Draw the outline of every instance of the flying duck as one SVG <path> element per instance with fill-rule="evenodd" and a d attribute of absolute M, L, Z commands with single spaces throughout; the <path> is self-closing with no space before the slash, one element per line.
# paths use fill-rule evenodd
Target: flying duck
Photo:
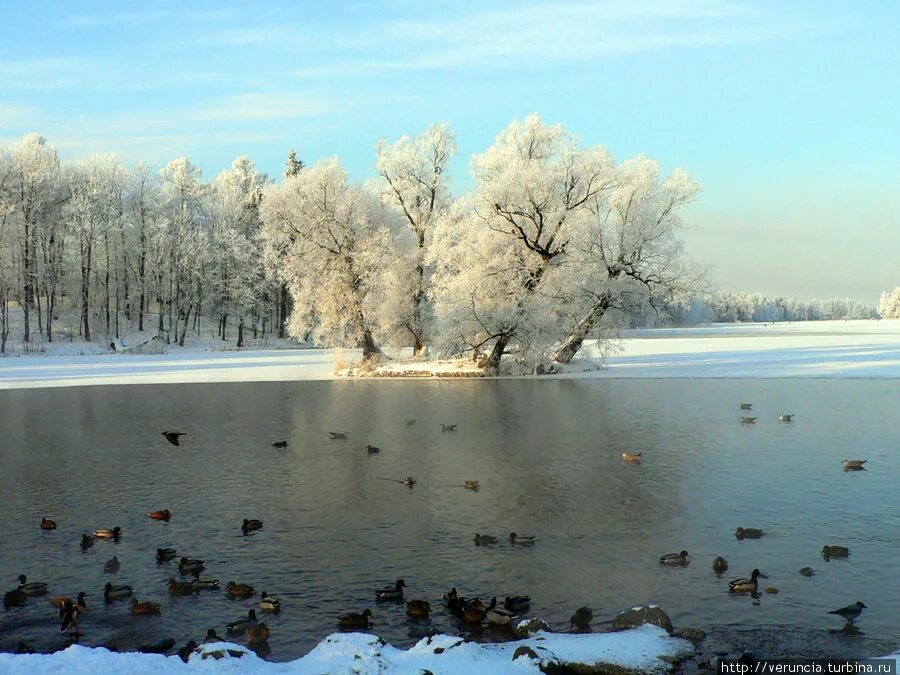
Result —
<path fill-rule="evenodd" d="M 187 435 L 186 433 L 180 432 L 165 431 L 161 433 L 172 445 L 178 446 L 180 445 L 179 438 L 182 436 Z"/>

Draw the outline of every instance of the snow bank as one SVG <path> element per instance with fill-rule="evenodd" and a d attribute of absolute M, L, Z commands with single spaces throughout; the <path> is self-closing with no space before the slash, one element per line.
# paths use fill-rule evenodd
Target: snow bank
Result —
<path fill-rule="evenodd" d="M 202 670 L 214 670 L 218 673 L 244 673 L 308 675 L 378 673 L 384 675 L 418 673 L 427 670 L 437 675 L 459 673 L 508 673 L 537 674 L 543 664 L 607 664 L 644 672 L 663 672 L 669 669 L 669 660 L 687 656 L 694 650 L 689 642 L 671 637 L 657 626 L 645 625 L 628 631 L 582 635 L 539 633 L 528 639 L 499 644 L 481 644 L 446 635 L 423 639 L 408 650 L 398 649 L 384 643 L 376 636 L 362 633 L 334 634 L 327 637 L 305 656 L 287 663 L 266 662 L 244 647 L 225 643 L 205 645 L 192 655 L 187 665 L 177 657 L 135 653 L 119 654 L 100 648 L 73 646 L 51 655 L 22 655 L 0 654 L 0 673 L 34 673 L 99 674 L 108 673 L 178 673 Z M 512 660 L 519 647 L 528 647 L 538 654 L 539 661 L 524 655 Z M 241 653 L 239 658 L 230 655 L 229 650 Z"/>

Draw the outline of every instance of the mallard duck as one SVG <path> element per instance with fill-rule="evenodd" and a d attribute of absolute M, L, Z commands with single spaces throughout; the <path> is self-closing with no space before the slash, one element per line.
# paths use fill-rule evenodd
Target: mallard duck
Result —
<path fill-rule="evenodd" d="M 168 522 L 171 518 L 171 512 L 167 509 L 151 511 L 147 514 L 149 518 L 156 520 L 160 520 Z"/>
<path fill-rule="evenodd" d="M 505 609 L 514 612 L 519 612 L 526 611 L 529 609 L 531 602 L 530 596 L 507 596 L 504 602 Z"/>
<path fill-rule="evenodd" d="M 758 578 L 768 578 L 757 569 L 754 569 L 749 578 L 739 578 L 729 581 L 729 592 L 734 593 L 753 593 L 757 591 L 758 583 Z"/>
<path fill-rule="evenodd" d="M 242 633 L 249 627 L 256 625 L 257 621 L 256 610 L 251 608 L 248 612 L 247 616 L 231 622 L 226 625 L 228 633 L 234 634 L 237 633 Z"/>
<path fill-rule="evenodd" d="M 226 587 L 226 591 L 229 596 L 233 598 L 240 598 L 242 599 L 251 597 L 256 592 L 253 586 L 246 584 L 229 581 Z"/>
<path fill-rule="evenodd" d="M 576 610 L 570 619 L 570 630 L 574 629 L 579 632 L 588 632 L 591 630 L 590 625 L 593 618 L 593 610 L 585 606 Z"/>
<path fill-rule="evenodd" d="M 86 612 L 86 594 L 83 592 L 79 592 L 75 601 L 72 601 L 71 597 L 63 596 L 58 596 L 49 598 L 49 603 L 59 610 L 67 601 L 72 602 L 77 606 L 79 612 Z"/>
<path fill-rule="evenodd" d="M 342 439 L 346 439 L 348 436 L 348 432 L 344 431 L 329 431 L 328 434 L 331 440 Z"/>
<path fill-rule="evenodd" d="M 720 556 L 719 556 L 714 559 L 712 567 L 715 573 L 721 573 L 728 570 L 728 564 L 727 560 Z"/>
<path fill-rule="evenodd" d="M 490 624 L 498 626 L 505 626 L 509 624 L 516 615 L 512 611 L 497 606 L 497 598 L 493 597 L 490 604 L 486 610 L 485 617 Z"/>
<path fill-rule="evenodd" d="M 95 538 L 92 536 L 87 534 L 83 534 L 80 544 L 81 549 L 84 550 L 93 546 L 95 542 Z"/>
<path fill-rule="evenodd" d="M 131 613 L 134 615 L 157 615 L 161 613 L 159 604 L 147 601 L 140 602 L 135 598 L 132 597 L 131 602 Z"/>
<path fill-rule="evenodd" d="M 57 526 L 56 522 L 45 517 L 43 517 L 41 523 L 41 529 L 49 531 L 50 530 L 56 530 Z"/>
<path fill-rule="evenodd" d="M 156 558 L 157 562 L 162 562 L 174 559 L 176 556 L 176 549 L 168 547 L 166 548 L 157 548 L 156 553 Z"/>
<path fill-rule="evenodd" d="M 470 624 L 480 624 L 484 619 L 486 615 L 486 608 L 477 597 L 475 600 L 469 603 L 464 607 L 462 615 L 464 622 Z"/>
<path fill-rule="evenodd" d="M 19 590 L 28 596 L 33 596 L 46 594 L 48 590 L 49 584 L 40 582 L 28 582 L 26 575 L 22 574 L 17 577 L 19 584 Z"/>
<path fill-rule="evenodd" d="M 107 583 L 104 587 L 104 601 L 108 604 L 114 601 L 126 598 L 132 596 L 133 592 L 133 587 L 129 585 L 123 585 L 115 586 L 111 583 Z"/>
<path fill-rule="evenodd" d="M 380 448 L 371 445 L 367 445 L 366 448 L 368 454 L 376 454 L 380 453 Z"/>
<path fill-rule="evenodd" d="M 429 618 L 431 610 L 430 605 L 426 600 L 411 600 L 407 602 L 407 615 L 414 618 L 425 619 Z"/>
<path fill-rule="evenodd" d="M 784 422 L 791 422 L 793 419 L 794 414 L 782 414 L 778 416 L 778 420 Z"/>
<path fill-rule="evenodd" d="M 263 524 L 261 520 L 253 519 L 244 519 L 241 529 L 245 534 L 249 532 L 259 530 L 263 528 Z"/>
<path fill-rule="evenodd" d="M 82 609 L 72 600 L 67 598 L 58 609 L 58 613 L 60 620 L 60 633 L 65 632 L 70 629 L 74 629 L 74 634 L 78 636 L 79 632 L 77 618 Z"/>
<path fill-rule="evenodd" d="M 801 576 L 807 577 L 811 577 L 815 575 L 815 570 L 812 568 L 807 566 L 800 569 L 798 572 Z"/>
<path fill-rule="evenodd" d="M 847 459 L 842 459 L 842 465 L 845 470 L 859 470 L 864 468 L 864 464 L 868 461 L 867 460 Z"/>
<path fill-rule="evenodd" d="M 827 560 L 831 558 L 847 558 L 850 554 L 849 548 L 841 546 L 825 545 L 822 550 L 821 555 Z"/>
<path fill-rule="evenodd" d="M 370 609 L 365 609 L 360 613 L 347 613 L 340 616 L 337 622 L 338 626 L 342 628 L 361 628 L 365 629 L 369 628 L 371 619 L 373 615 Z"/>
<path fill-rule="evenodd" d="M 8 609 L 12 607 L 22 606 L 26 603 L 27 595 L 18 587 L 10 591 L 9 591 L 4 594 L 4 608 Z"/>
<path fill-rule="evenodd" d="M 403 600 L 403 590 L 406 586 L 404 579 L 398 579 L 395 583 L 393 587 L 388 587 L 376 590 L 375 595 L 376 600 Z"/>
<path fill-rule="evenodd" d="M 456 424 L 441 424 L 441 428 L 442 432 L 450 432 L 455 431 L 455 430 L 458 425 Z"/>
<path fill-rule="evenodd" d="M 533 545 L 536 541 L 536 536 L 519 535 L 515 532 L 511 532 L 509 536 L 509 540 L 512 545 L 524 545 L 528 546 Z"/>
<path fill-rule="evenodd" d="M 740 540 L 747 539 L 758 539 L 764 536 L 765 532 L 759 529 L 738 527 L 735 532 L 736 538 Z"/>
<path fill-rule="evenodd" d="M 622 451 L 622 459 L 627 462 L 638 462 L 641 460 L 642 452 L 634 453 L 626 451 Z"/>
<path fill-rule="evenodd" d="M 244 632 L 246 636 L 248 645 L 256 645 L 266 643 L 270 635 L 270 630 L 265 623 L 262 622 L 246 628 Z"/>
<path fill-rule="evenodd" d="M 223 642 L 224 640 L 218 636 L 214 627 L 207 630 L 206 638 L 205 636 L 204 640 L 204 644 L 207 644 Z"/>
<path fill-rule="evenodd" d="M 195 591 L 206 590 L 218 590 L 220 584 L 219 579 L 200 579 L 199 576 L 195 576 L 190 583 L 193 587 Z"/>
<path fill-rule="evenodd" d="M 272 447 L 279 448 L 285 448 L 288 446 L 288 442 L 285 440 L 281 440 L 283 441 L 279 441 L 272 443 Z"/>
<path fill-rule="evenodd" d="M 449 603 L 456 600 L 458 596 L 457 589 L 452 586 L 451 590 L 442 594 L 442 598 L 444 606 L 448 606 Z"/>
<path fill-rule="evenodd" d="M 187 434 L 183 432 L 164 431 L 160 433 L 172 444 L 176 446 L 180 446 L 179 438 Z"/>
<path fill-rule="evenodd" d="M 474 540 L 476 546 L 483 546 L 494 545 L 498 543 L 498 538 L 490 535 L 484 535 L 476 533 Z"/>
<path fill-rule="evenodd" d="M 867 606 L 863 603 L 859 601 L 855 603 L 842 608 L 830 611 L 828 613 L 840 616 L 846 620 L 848 624 L 853 624 L 854 620 L 858 617 Z"/>
<path fill-rule="evenodd" d="M 450 614 L 457 617 L 462 618 L 464 611 L 468 604 L 465 598 L 460 596 L 455 596 L 448 599 L 447 604 L 447 609 Z"/>
<path fill-rule="evenodd" d="M 121 566 L 117 556 L 113 556 L 112 558 L 104 563 L 104 572 L 110 574 L 114 574 L 119 571 Z"/>
<path fill-rule="evenodd" d="M 750 424 L 755 423 L 757 417 L 743 416 L 740 417 L 740 422 L 743 424 Z"/>
<path fill-rule="evenodd" d="M 179 657 L 184 663 L 188 663 L 191 655 L 198 649 L 198 643 L 194 640 L 190 640 L 181 648 L 176 652 Z"/>
<path fill-rule="evenodd" d="M 122 532 L 121 527 L 117 526 L 111 529 L 99 529 L 94 531 L 92 535 L 96 538 L 107 539 L 119 539 Z"/>
<path fill-rule="evenodd" d="M 661 564 L 672 565 L 687 565 L 689 556 L 687 550 L 683 550 L 679 553 L 672 553 L 666 554 L 660 557 L 659 561 Z"/>
<path fill-rule="evenodd" d="M 191 595 L 195 593 L 195 588 L 192 582 L 182 582 L 170 577 L 167 584 L 168 592 L 172 595 Z"/>
<path fill-rule="evenodd" d="M 189 559 L 185 557 L 182 557 L 179 562 L 179 571 L 183 574 L 198 574 L 205 569 L 205 562 L 197 559 Z"/>
<path fill-rule="evenodd" d="M 480 491 L 480 482 L 476 480 L 466 480 L 464 483 L 464 487 L 469 490 L 476 491 Z"/>
<path fill-rule="evenodd" d="M 752 409 L 752 403 L 748 403 L 744 402 L 739 404 L 740 409 L 744 410 L 748 410 Z"/>
<path fill-rule="evenodd" d="M 276 597 L 268 595 L 266 591 L 263 591 L 260 597 L 260 608 L 265 611 L 272 612 L 276 612 L 280 611 L 281 605 L 281 601 Z"/>
<path fill-rule="evenodd" d="M 415 477 L 409 476 L 408 476 L 401 482 L 405 485 L 411 488 L 415 485 L 416 481 Z"/>
<path fill-rule="evenodd" d="M 405 421 L 407 427 L 413 426 L 416 422 L 416 419 L 412 418 L 414 419 L 407 419 L 406 422 Z"/>

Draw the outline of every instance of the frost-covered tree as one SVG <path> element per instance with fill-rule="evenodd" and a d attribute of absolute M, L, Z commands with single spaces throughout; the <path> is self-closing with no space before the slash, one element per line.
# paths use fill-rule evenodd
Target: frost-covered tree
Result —
<path fill-rule="evenodd" d="M 410 333 L 414 354 L 421 354 L 429 340 L 428 327 L 431 319 L 428 304 L 429 286 L 425 258 L 433 223 L 446 209 L 450 201 L 448 186 L 447 166 L 455 151 L 454 137 L 447 124 L 435 124 L 416 137 L 403 136 L 396 143 L 388 144 L 383 138 L 376 148 L 376 169 L 381 181 L 379 186 L 384 202 L 397 210 L 413 234 L 415 245 L 403 265 L 398 265 L 396 283 L 399 291 L 393 296 L 400 301 L 391 309 L 395 323 Z"/>
<path fill-rule="evenodd" d="M 879 304 L 878 310 L 882 318 L 893 319 L 891 318 L 900 319 L 900 285 L 891 291 L 882 293 Z"/>
<path fill-rule="evenodd" d="M 294 302 L 294 311 L 289 322 L 289 333 L 300 339 L 308 333 L 310 316 L 316 316 L 315 333 L 329 344 L 342 346 L 362 344 L 364 359 L 380 353 L 374 334 L 376 308 L 379 302 L 379 286 L 392 261 L 391 238 L 381 216 L 383 212 L 375 197 L 359 186 L 348 183 L 346 172 L 336 158 L 322 161 L 277 185 L 267 188 L 262 202 L 263 238 L 270 251 L 269 260 L 278 266 L 279 275 L 289 288 Z"/>
<path fill-rule="evenodd" d="M 299 159 L 294 148 L 291 148 L 286 159 L 285 166 L 282 177 L 287 178 L 295 176 L 303 169 L 305 165 L 303 161 Z"/>

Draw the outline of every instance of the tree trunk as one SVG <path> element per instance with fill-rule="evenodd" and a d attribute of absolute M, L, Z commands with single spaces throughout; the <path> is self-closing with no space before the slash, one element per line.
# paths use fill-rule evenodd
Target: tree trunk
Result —
<path fill-rule="evenodd" d="M 192 308 L 189 304 L 186 314 L 183 318 L 183 326 L 180 337 L 178 341 L 179 346 L 184 347 L 186 334 L 190 324 L 190 319 Z M 177 324 L 176 329 L 177 331 Z"/>
<path fill-rule="evenodd" d="M 81 269 L 82 285 L 81 283 L 82 307 L 81 317 L 83 329 L 83 335 L 86 342 L 91 340 L 89 320 L 90 270 L 89 256 L 88 263 L 82 264 Z"/>
<path fill-rule="evenodd" d="M 363 359 L 367 360 L 383 354 L 381 350 L 375 342 L 370 330 L 366 329 L 363 333 Z"/>
<path fill-rule="evenodd" d="M 587 314 L 573 329 L 570 334 L 554 352 L 552 360 L 558 363 L 569 364 L 581 348 L 584 340 L 609 309 L 611 298 L 606 294 L 589 310 Z"/>
<path fill-rule="evenodd" d="M 288 292 L 286 286 L 282 284 L 279 291 L 280 295 L 279 302 L 279 324 L 278 337 L 283 339 L 285 336 L 285 326 L 287 318 L 288 306 Z"/>
<path fill-rule="evenodd" d="M 485 371 L 487 374 L 496 375 L 499 371 L 500 362 L 509 343 L 511 336 L 507 334 L 503 334 L 497 339 L 489 356 L 485 364 Z"/>
<path fill-rule="evenodd" d="M 244 346 L 243 338 L 244 334 L 244 319 L 242 315 L 239 319 L 238 330 L 238 336 L 236 346 L 240 348 Z"/>

